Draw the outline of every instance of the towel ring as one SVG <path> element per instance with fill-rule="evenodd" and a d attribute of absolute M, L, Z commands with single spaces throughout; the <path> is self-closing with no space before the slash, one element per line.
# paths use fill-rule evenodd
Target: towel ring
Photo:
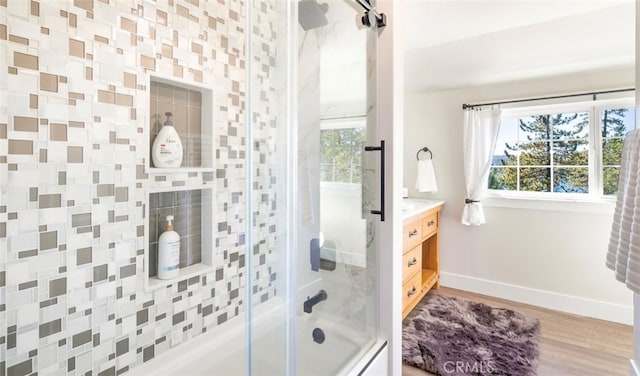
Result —
<path fill-rule="evenodd" d="M 429 154 L 429 159 L 432 159 L 433 157 L 432 151 L 427 147 L 422 147 L 424 148 L 419 149 L 416 155 L 416 159 L 420 161 L 419 156 L 421 152 L 428 152 Z"/>

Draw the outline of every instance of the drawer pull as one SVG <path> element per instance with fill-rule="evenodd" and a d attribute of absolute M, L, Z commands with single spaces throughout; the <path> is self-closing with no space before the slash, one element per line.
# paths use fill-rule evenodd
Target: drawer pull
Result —
<path fill-rule="evenodd" d="M 408 235 L 410 237 L 416 236 L 418 234 L 418 230 L 417 229 L 413 229 L 415 230 L 410 231 Z"/>
<path fill-rule="evenodd" d="M 414 257 L 412 261 L 408 262 L 408 267 L 410 267 L 417 264 L 417 259 Z"/>
<path fill-rule="evenodd" d="M 429 222 L 428 220 L 427 226 L 429 226 L 429 227 L 435 224 L 435 221 L 434 220 L 430 220 Z"/>
<path fill-rule="evenodd" d="M 415 286 L 411 290 L 407 292 L 407 297 L 411 297 L 413 295 L 417 293 L 417 290 Z"/>

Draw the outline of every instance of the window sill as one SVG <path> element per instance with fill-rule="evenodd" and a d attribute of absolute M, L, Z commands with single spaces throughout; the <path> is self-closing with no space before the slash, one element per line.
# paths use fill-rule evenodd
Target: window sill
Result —
<path fill-rule="evenodd" d="M 483 206 L 488 207 L 515 208 L 521 209 L 554 211 L 565 212 L 575 212 L 609 214 L 613 214 L 616 202 L 614 197 L 569 197 L 565 198 L 556 196 L 552 197 L 542 197 L 539 195 L 533 195 L 529 196 L 509 194 L 490 193 L 482 200 Z"/>

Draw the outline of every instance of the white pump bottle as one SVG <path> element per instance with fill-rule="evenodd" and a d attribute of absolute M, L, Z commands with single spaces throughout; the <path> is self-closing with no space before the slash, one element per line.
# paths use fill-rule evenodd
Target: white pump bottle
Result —
<path fill-rule="evenodd" d="M 163 126 L 154 140 L 152 148 L 152 159 L 154 167 L 159 168 L 177 168 L 181 166 L 183 157 L 183 146 L 179 136 L 172 123 L 172 112 L 166 112 L 167 119 Z"/>
<path fill-rule="evenodd" d="M 166 230 L 160 236 L 158 240 L 158 278 L 163 280 L 175 278 L 179 275 L 180 249 L 180 237 L 178 233 L 174 231 L 174 227 L 172 222 L 174 218 L 172 214 L 166 217 L 167 223 Z"/>

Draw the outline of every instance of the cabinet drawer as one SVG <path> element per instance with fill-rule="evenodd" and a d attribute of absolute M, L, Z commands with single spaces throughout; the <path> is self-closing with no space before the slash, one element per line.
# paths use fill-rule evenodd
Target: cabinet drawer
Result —
<path fill-rule="evenodd" d="M 403 297 L 402 295 L 403 308 L 414 301 L 419 295 L 421 287 L 421 273 L 418 273 L 403 284 Z"/>
<path fill-rule="evenodd" d="M 438 214 L 439 213 L 435 212 L 433 213 L 428 215 L 422 219 L 422 238 L 426 238 L 430 236 L 437 231 L 438 225 Z"/>
<path fill-rule="evenodd" d="M 416 245 L 421 242 L 422 238 L 422 227 L 421 220 L 417 220 L 403 226 L 403 252 L 406 252 L 410 250 Z"/>
<path fill-rule="evenodd" d="M 405 282 L 417 272 L 419 272 L 422 268 L 422 247 L 420 244 L 403 255 L 403 282 Z"/>

